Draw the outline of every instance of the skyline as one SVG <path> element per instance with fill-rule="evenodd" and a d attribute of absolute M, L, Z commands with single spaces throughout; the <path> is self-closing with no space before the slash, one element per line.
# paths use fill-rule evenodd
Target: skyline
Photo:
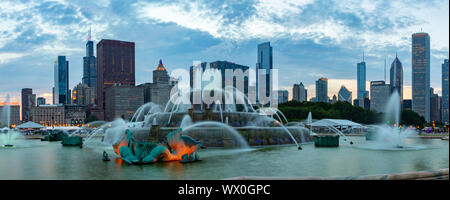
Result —
<path fill-rule="evenodd" d="M 396 51 L 404 69 L 404 99 L 411 99 L 411 35 L 423 28 L 423 32 L 429 33 L 431 40 L 431 86 L 441 95 L 441 65 L 448 56 L 448 1 L 419 2 L 402 9 L 402 2 L 365 2 L 360 6 L 349 1 L 343 2 L 331 2 L 327 5 L 320 1 L 277 2 L 274 6 L 265 1 L 236 3 L 238 2 L 212 3 L 187 2 L 169 3 L 140 2 L 120 5 L 118 1 L 102 1 L 89 4 L 80 2 L 70 3 L 63 1 L 43 2 L 31 1 L 27 3 L 19 2 L 1 1 L 0 6 L 1 31 L 0 40 L 0 68 L 4 73 L 0 74 L 0 99 L 1 103 L 9 93 L 12 101 L 20 102 L 20 88 L 32 88 L 37 97 L 44 96 L 49 104 L 51 101 L 51 90 L 53 83 L 53 63 L 58 55 L 65 55 L 70 63 L 69 72 L 69 90 L 81 81 L 88 30 L 92 27 L 92 39 L 96 45 L 101 39 L 113 39 L 136 42 L 136 84 L 152 81 L 151 73 L 157 66 L 159 59 L 163 60 L 169 72 L 177 68 L 187 69 L 196 60 L 211 62 L 218 60 L 225 60 L 255 68 L 257 44 L 270 41 L 273 48 L 273 67 L 279 69 L 280 81 L 280 89 L 287 89 L 291 100 L 293 84 L 302 82 L 308 90 L 308 99 L 315 96 L 314 81 L 321 77 L 328 77 L 328 96 L 336 95 L 342 84 L 356 96 L 356 63 L 361 62 L 363 51 L 367 68 L 366 89 L 369 90 L 369 81 L 384 80 L 384 57 L 387 63 L 394 61 Z M 324 7 L 330 7 L 329 15 L 318 9 Z M 233 7 L 228 12 L 215 7 Z M 413 10 L 419 8 L 427 8 L 418 13 Z M 189 13 L 183 6 L 192 9 Z M 265 15 L 256 11 L 265 10 Z M 290 73 L 293 69 L 299 73 Z M 181 20 L 177 15 L 184 15 Z M 260 27 L 266 28 L 262 33 Z"/>

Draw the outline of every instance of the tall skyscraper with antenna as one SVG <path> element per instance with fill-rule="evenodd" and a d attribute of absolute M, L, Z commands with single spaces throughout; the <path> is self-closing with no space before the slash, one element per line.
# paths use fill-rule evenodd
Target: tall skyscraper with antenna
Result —
<path fill-rule="evenodd" d="M 364 99 L 368 94 L 368 92 L 366 90 L 366 64 L 364 60 L 364 51 L 363 53 L 363 58 L 362 62 L 358 63 L 357 64 L 357 98 L 360 99 Z"/>
<path fill-rule="evenodd" d="M 93 42 L 91 39 L 91 28 L 90 28 L 88 33 L 88 37 L 86 45 L 86 55 L 83 59 L 83 74 L 82 83 L 87 85 L 89 87 L 93 87 L 94 89 L 94 94 L 98 94 L 96 93 L 97 85 L 97 69 L 96 58 L 94 55 L 94 47 Z M 95 96 L 95 103 L 97 103 L 97 99 Z"/>
<path fill-rule="evenodd" d="M 430 122 L 430 37 L 428 33 L 420 32 L 412 35 L 412 109 L 420 115 L 424 117 L 426 121 Z"/>

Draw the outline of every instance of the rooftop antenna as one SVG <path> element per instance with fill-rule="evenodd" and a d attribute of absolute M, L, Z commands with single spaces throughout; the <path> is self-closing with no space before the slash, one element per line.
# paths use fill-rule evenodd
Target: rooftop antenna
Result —
<path fill-rule="evenodd" d="M 91 41 L 91 25 L 88 33 L 88 41 Z"/>
<path fill-rule="evenodd" d="M 364 49 L 363 51 L 363 63 L 364 61 Z"/>
<path fill-rule="evenodd" d="M 385 55 L 384 64 L 384 80 L 386 84 L 386 57 Z"/>

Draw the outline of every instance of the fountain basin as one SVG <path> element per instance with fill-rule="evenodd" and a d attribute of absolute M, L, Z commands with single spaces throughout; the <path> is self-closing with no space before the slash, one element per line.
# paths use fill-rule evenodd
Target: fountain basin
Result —
<path fill-rule="evenodd" d="M 246 143 L 250 146 L 266 146 L 271 145 L 294 144 L 291 137 L 286 133 L 284 128 L 280 127 L 233 127 L 243 138 Z M 220 147 L 231 148 L 244 146 L 240 144 L 238 139 L 225 129 L 218 127 L 195 127 L 197 128 L 184 131 L 182 133 L 202 142 L 206 147 Z M 136 141 L 144 141 L 155 140 L 158 142 L 166 142 L 167 134 L 177 129 L 174 127 L 167 127 L 151 126 L 153 127 L 133 128 L 130 129 L 134 134 Z M 291 133 L 297 142 L 302 143 L 311 142 L 312 138 L 307 129 L 300 127 L 286 127 Z"/>

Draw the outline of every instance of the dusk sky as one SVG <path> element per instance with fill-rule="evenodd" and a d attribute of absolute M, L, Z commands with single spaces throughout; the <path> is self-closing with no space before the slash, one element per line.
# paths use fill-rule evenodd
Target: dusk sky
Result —
<path fill-rule="evenodd" d="M 82 79 L 83 59 L 89 28 L 92 27 L 92 39 L 96 45 L 103 38 L 136 42 L 136 84 L 152 81 L 152 73 L 161 58 L 168 72 L 178 68 L 188 69 L 195 60 L 210 62 L 220 60 L 225 60 L 255 68 L 257 57 L 257 44 L 270 41 L 273 48 L 274 68 L 278 69 L 280 87 L 288 89 L 292 98 L 291 88 L 294 83 L 303 82 L 308 89 L 308 99 L 315 96 L 314 81 L 321 77 L 329 78 L 329 97 L 337 93 L 341 85 L 345 85 L 356 96 L 356 63 L 362 60 L 364 50 L 367 67 L 367 81 L 384 80 L 384 61 L 386 57 L 388 70 L 397 53 L 404 69 L 404 98 L 411 98 L 411 35 L 422 30 L 431 36 L 431 86 L 441 94 L 441 66 L 444 60 L 449 57 L 449 0 L 390 1 L 358 0 L 341 1 L 291 0 L 215 1 L 125 1 L 121 0 L 39 1 L 0 0 L 0 102 L 4 101 L 7 94 L 11 95 L 11 101 L 20 102 L 20 88 L 32 88 L 34 93 L 47 99 L 47 103 L 52 103 L 51 96 L 53 84 L 53 64 L 58 55 L 65 55 L 69 61 L 69 72 L 70 90 Z"/>

